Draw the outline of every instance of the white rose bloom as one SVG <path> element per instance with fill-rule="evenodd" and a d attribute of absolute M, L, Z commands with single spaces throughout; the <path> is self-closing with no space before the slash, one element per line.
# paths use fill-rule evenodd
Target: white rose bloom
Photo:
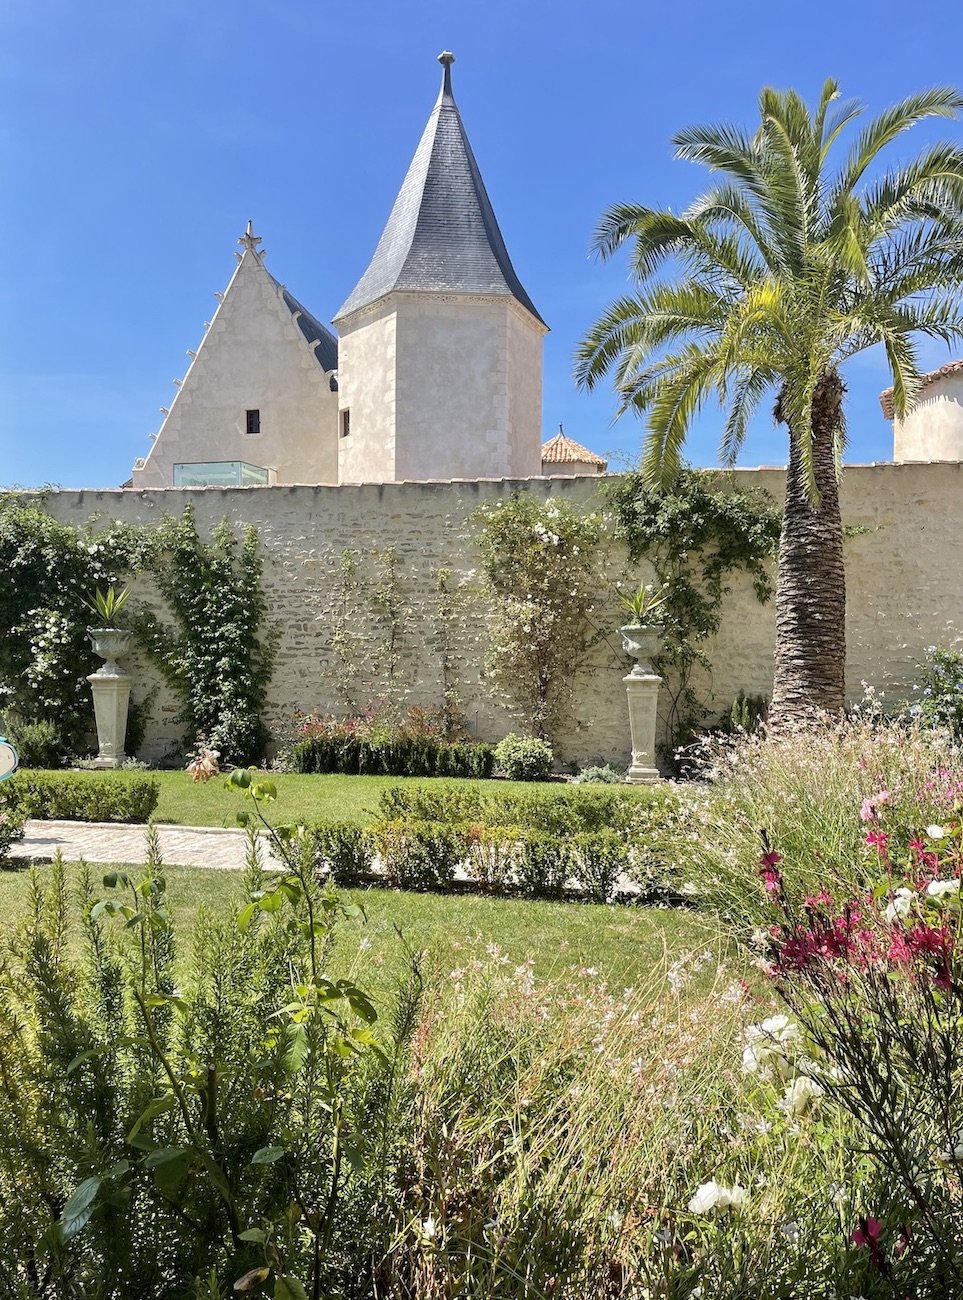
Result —
<path fill-rule="evenodd" d="M 741 1208 L 749 1195 L 745 1189 L 737 1185 L 730 1188 L 719 1183 L 714 1179 L 699 1186 L 688 1207 L 691 1212 L 698 1214 L 705 1214 L 715 1210 L 722 1212 Z"/>
<path fill-rule="evenodd" d="M 890 923 L 908 916 L 912 907 L 914 896 L 913 891 L 904 887 L 896 890 L 884 912 L 885 920 Z"/>
<path fill-rule="evenodd" d="M 815 1101 L 825 1094 L 823 1087 L 808 1075 L 800 1075 L 789 1084 L 779 1105 L 789 1114 L 800 1116 L 808 1113 Z"/>
<path fill-rule="evenodd" d="M 959 895 L 961 882 L 958 878 L 944 881 L 932 881 L 927 887 L 926 893 L 931 898 L 939 900 Z"/>

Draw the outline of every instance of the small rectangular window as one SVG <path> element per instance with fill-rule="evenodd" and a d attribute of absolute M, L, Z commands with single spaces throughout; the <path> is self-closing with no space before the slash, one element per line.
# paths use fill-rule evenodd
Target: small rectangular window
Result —
<path fill-rule="evenodd" d="M 255 435 L 260 434 L 260 411 L 257 409 L 248 409 L 246 412 L 246 435 Z"/>
<path fill-rule="evenodd" d="M 341 437 L 347 437 L 350 433 L 350 409 L 346 408 L 340 412 L 340 433 Z"/>

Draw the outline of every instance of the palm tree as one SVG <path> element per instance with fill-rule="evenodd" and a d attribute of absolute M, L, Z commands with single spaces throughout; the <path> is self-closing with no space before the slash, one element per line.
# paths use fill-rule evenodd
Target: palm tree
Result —
<path fill-rule="evenodd" d="M 607 258 L 631 240 L 631 267 L 638 291 L 613 303 L 578 347 L 576 375 L 590 389 L 611 370 L 624 410 L 646 413 L 648 429 L 642 467 L 649 484 L 669 490 L 680 469 L 682 446 L 694 415 L 713 392 L 727 410 L 720 451 L 724 465 L 734 464 L 752 414 L 768 393 L 775 397 L 775 420 L 789 428 L 789 461 L 779 563 L 775 668 L 771 717 L 775 723 L 808 716 L 814 707 L 838 712 L 844 705 L 845 584 L 838 476 L 845 439 L 843 366 L 849 357 L 882 343 L 892 373 L 894 410 L 901 417 L 919 389 L 915 334 L 951 341 L 963 335 L 963 150 L 949 143 L 932 144 L 910 162 L 868 180 L 879 153 L 903 131 L 927 117 L 957 117 L 963 98 L 952 89 L 935 89 L 904 100 L 864 126 L 837 167 L 829 159 L 846 128 L 863 110 L 856 102 L 839 103 L 837 83 L 827 80 L 814 113 L 796 92 L 761 91 L 759 127 L 752 136 L 732 125 L 698 126 L 676 136 L 677 157 L 707 165 L 718 181 L 681 214 L 629 204 L 615 206 L 603 216 L 594 249 Z"/>

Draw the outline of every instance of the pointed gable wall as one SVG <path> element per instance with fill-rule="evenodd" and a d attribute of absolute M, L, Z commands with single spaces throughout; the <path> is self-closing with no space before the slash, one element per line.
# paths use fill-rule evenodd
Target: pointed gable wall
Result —
<path fill-rule="evenodd" d="M 337 393 L 331 386 L 338 360 L 335 338 L 269 274 L 251 239 L 146 459 L 134 466 L 134 488 L 172 487 L 174 463 L 242 461 L 271 470 L 272 481 L 283 483 L 337 483 Z M 260 432 L 247 433 L 247 410 L 259 411 Z"/>

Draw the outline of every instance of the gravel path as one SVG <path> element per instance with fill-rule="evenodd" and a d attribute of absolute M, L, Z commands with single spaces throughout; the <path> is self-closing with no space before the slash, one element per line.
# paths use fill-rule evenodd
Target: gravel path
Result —
<path fill-rule="evenodd" d="M 59 848 L 66 860 L 75 861 L 82 858 L 92 863 L 109 863 L 142 864 L 145 859 L 145 826 L 115 823 L 91 823 L 61 820 L 28 820 L 23 840 L 10 846 L 10 858 L 50 860 Z M 247 833 L 240 828 L 190 827 L 157 824 L 161 855 L 165 864 L 220 869 L 243 868 Z M 275 861 L 264 842 L 265 864 Z"/>

